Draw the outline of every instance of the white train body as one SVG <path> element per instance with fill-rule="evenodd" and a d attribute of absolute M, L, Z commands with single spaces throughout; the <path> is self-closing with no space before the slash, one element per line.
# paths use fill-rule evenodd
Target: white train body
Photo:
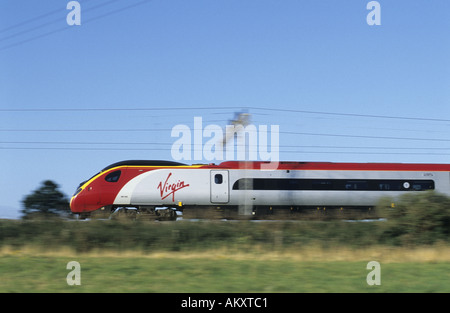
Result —
<path fill-rule="evenodd" d="M 115 207 L 157 207 L 161 206 L 174 208 L 199 207 L 235 207 L 248 204 L 253 207 L 299 207 L 322 206 L 345 207 L 368 207 L 375 206 L 381 197 L 388 196 L 394 198 L 406 193 L 434 190 L 441 193 L 450 195 L 450 165 L 428 164 L 341 163 L 320 163 L 280 162 L 276 170 L 264 170 L 260 167 L 265 162 L 224 162 L 218 165 L 193 165 L 173 164 L 165 166 L 151 165 L 137 161 L 124 161 L 108 167 L 90 180 L 80 186 L 81 191 L 72 198 L 71 205 L 73 213 L 92 211 L 106 206 Z M 94 197 L 94 191 L 98 191 L 99 197 Z"/>

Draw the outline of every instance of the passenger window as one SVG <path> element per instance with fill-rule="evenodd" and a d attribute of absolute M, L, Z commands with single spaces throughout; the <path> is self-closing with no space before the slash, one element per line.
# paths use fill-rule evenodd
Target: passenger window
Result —
<path fill-rule="evenodd" d="M 217 184 L 222 184 L 223 180 L 223 178 L 222 174 L 216 174 L 214 177 L 216 185 Z"/>
<path fill-rule="evenodd" d="M 117 171 L 115 171 L 109 174 L 105 177 L 105 180 L 108 182 L 117 182 L 119 180 L 121 173 L 121 171 L 119 170 Z"/>

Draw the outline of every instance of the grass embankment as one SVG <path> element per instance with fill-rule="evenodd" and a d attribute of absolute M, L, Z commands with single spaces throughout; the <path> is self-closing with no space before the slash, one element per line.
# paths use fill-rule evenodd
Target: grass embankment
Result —
<path fill-rule="evenodd" d="M 252 222 L 246 221 L 224 222 L 140 222 L 94 221 L 56 221 L 0 221 L 0 292 L 450 292 L 450 247 L 445 239 L 424 243 L 417 239 L 418 245 L 410 243 L 417 236 L 410 232 L 403 243 L 398 237 L 386 236 L 393 233 L 383 222 L 361 223 L 351 223 L 339 221 L 319 222 Z M 81 286 L 67 286 L 66 276 L 71 271 L 65 268 L 69 261 L 78 261 L 81 266 Z M 365 280 L 370 271 L 366 268 L 368 261 L 378 261 L 381 265 L 381 286 L 369 286 Z"/>

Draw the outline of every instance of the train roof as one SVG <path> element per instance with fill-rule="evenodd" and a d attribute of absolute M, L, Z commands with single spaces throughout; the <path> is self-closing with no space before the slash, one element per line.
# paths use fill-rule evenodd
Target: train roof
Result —
<path fill-rule="evenodd" d="M 335 170 L 378 171 L 427 171 L 431 172 L 436 171 L 450 171 L 450 164 L 400 163 L 348 163 L 326 162 L 308 162 L 286 161 L 281 161 L 275 164 L 277 170 Z M 264 169 L 264 165 L 268 169 L 269 161 L 225 161 L 219 164 L 198 164 L 197 166 L 201 168 L 241 169 Z M 191 166 L 186 164 L 178 162 L 161 160 L 125 160 L 110 165 L 104 168 L 101 172 L 105 171 L 112 168 L 120 166 Z"/>
<path fill-rule="evenodd" d="M 430 171 L 428 172 L 437 171 L 450 171 L 450 164 L 445 164 L 395 163 L 345 163 L 323 162 L 302 162 L 280 161 L 276 166 L 276 170 L 355 170 L 362 171 L 360 170 L 373 171 Z M 267 161 L 226 161 L 219 164 L 217 167 L 233 169 L 263 169 L 263 165 L 267 166 L 271 162 Z"/>
<path fill-rule="evenodd" d="M 102 170 L 102 172 L 115 167 L 122 166 L 186 166 L 186 164 L 181 163 L 177 162 L 160 160 L 124 160 L 126 161 L 122 161 L 114 163 L 106 167 Z"/>

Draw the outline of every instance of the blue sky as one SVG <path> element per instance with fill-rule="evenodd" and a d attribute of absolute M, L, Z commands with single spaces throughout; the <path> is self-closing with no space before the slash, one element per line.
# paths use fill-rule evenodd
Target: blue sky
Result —
<path fill-rule="evenodd" d="M 20 201 L 44 180 L 51 179 L 58 183 L 65 194 L 71 195 L 79 183 L 109 164 L 126 159 L 172 159 L 170 149 L 176 138 L 170 137 L 170 129 L 179 124 L 193 126 L 194 116 L 202 116 L 204 125 L 215 124 L 224 127 L 237 111 L 244 110 L 251 114 L 253 125 L 280 125 L 280 160 L 352 162 L 394 162 L 447 163 L 450 158 L 450 3 L 446 0 L 421 1 L 381 0 L 381 26 L 369 26 L 366 22 L 367 0 L 289 0 L 279 1 L 257 0 L 155 0 L 151 1 L 97 0 L 81 0 L 81 26 L 67 26 L 67 1 L 0 0 L 0 159 L 2 163 L 0 217 L 16 217 L 21 207 Z"/>

